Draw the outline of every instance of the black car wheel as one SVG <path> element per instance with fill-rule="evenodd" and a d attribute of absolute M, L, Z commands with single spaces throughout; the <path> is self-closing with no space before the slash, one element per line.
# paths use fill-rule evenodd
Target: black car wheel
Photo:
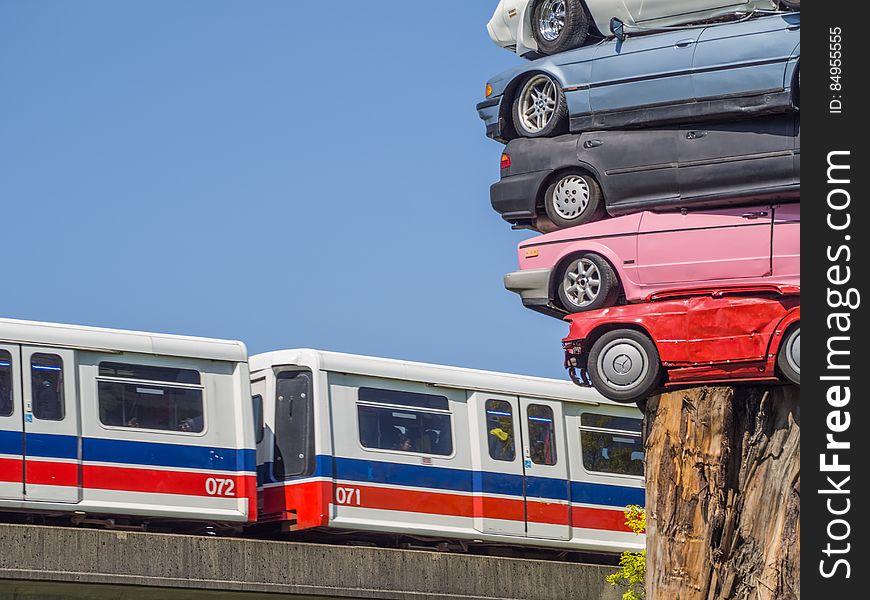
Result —
<path fill-rule="evenodd" d="M 780 0 L 779 3 L 781 8 L 794 11 L 800 11 L 800 0 Z"/>
<path fill-rule="evenodd" d="M 588 360 L 588 369 L 593 385 L 602 395 L 617 402 L 630 403 L 648 398 L 660 385 L 662 377 L 662 367 L 655 344 L 647 335 L 639 331 L 627 329 L 621 329 L 604 333 L 591 347 Z"/>
<path fill-rule="evenodd" d="M 549 137 L 563 132 L 568 113 L 567 103 L 561 85 L 547 74 L 539 73 L 533 75 L 524 81 L 513 103 L 513 121 L 514 129 L 520 137 L 534 138 L 541 137 Z"/>
<path fill-rule="evenodd" d="M 562 52 L 582 46 L 588 36 L 590 19 L 581 0 L 539 0 L 536 4 L 532 15 L 533 34 L 540 53 L 550 55 Z"/>
<path fill-rule="evenodd" d="M 798 324 L 789 329 L 784 336 L 780 346 L 777 358 L 777 366 L 784 377 L 790 382 L 796 385 L 800 386 L 800 325 Z"/>
<path fill-rule="evenodd" d="M 567 173 L 562 175 L 551 184 L 544 193 L 544 205 L 547 216 L 558 228 L 566 228 L 598 220 L 604 215 L 601 204 L 602 195 L 600 187 L 593 177 L 584 173 Z"/>
<path fill-rule="evenodd" d="M 620 288 L 617 276 L 609 263 L 599 255 L 591 253 L 587 253 L 571 260 L 561 272 L 557 292 L 560 303 L 567 312 L 574 313 L 601 308 L 613 305 L 618 298 Z"/>

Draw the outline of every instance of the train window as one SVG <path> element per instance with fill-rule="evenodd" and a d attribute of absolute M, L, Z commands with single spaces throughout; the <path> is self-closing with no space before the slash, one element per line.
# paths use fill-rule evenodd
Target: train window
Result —
<path fill-rule="evenodd" d="M 588 471 L 593 471 L 638 476 L 643 476 L 643 467 L 644 451 L 641 430 L 642 419 L 590 413 L 583 413 L 581 417 L 580 433 L 583 464 Z"/>
<path fill-rule="evenodd" d="M 530 456 L 533 463 L 543 465 L 556 465 L 557 459 L 554 416 L 552 408 L 542 405 L 530 404 L 527 409 L 530 450 Z"/>
<path fill-rule="evenodd" d="M 195 384 L 201 380 L 198 372 L 189 370 L 116 363 L 100 363 L 97 389 L 100 421 L 106 426 L 136 428 L 189 433 L 201 433 L 204 429 L 203 389 Z M 124 381 L 135 378 L 136 382 Z"/>
<path fill-rule="evenodd" d="M 109 362 L 100 362 L 99 367 L 99 377 L 113 377 L 130 379 L 199 385 L 201 381 L 200 373 L 195 370 L 133 364 L 128 364 Z"/>
<path fill-rule="evenodd" d="M 63 382 L 63 363 L 60 355 L 36 353 L 31 356 L 31 388 L 33 411 L 34 417 L 40 420 L 60 421 L 64 419 L 65 413 Z"/>
<path fill-rule="evenodd" d="M 358 405 L 358 419 L 361 444 L 366 448 L 403 451 L 445 456 L 453 454 L 451 415 L 442 413 L 430 413 L 411 410 L 385 408 L 373 406 Z"/>
<path fill-rule="evenodd" d="M 487 435 L 489 454 L 492 459 L 500 461 L 514 461 L 516 452 L 515 451 L 514 424 L 511 404 L 506 401 L 490 399 L 486 401 L 485 407 Z"/>
<path fill-rule="evenodd" d="M 10 353 L 4 350 L 0 350 L 0 417 L 10 417 L 13 413 L 13 400 L 12 377 L 12 358 Z"/>
<path fill-rule="evenodd" d="M 639 435 L 641 434 L 642 420 L 638 418 L 589 413 L 585 413 L 581 415 L 581 426 L 589 428 L 605 429 L 629 432 Z"/>
<path fill-rule="evenodd" d="M 255 441 L 258 445 L 263 440 L 264 434 L 264 422 L 263 403 L 263 399 L 261 395 L 254 395 L 252 399 L 255 433 Z"/>
<path fill-rule="evenodd" d="M 277 374 L 277 379 L 273 473 L 276 479 L 281 480 L 313 474 L 315 465 L 313 397 L 312 374 L 306 371 L 290 371 Z"/>
<path fill-rule="evenodd" d="M 443 396 L 430 394 L 409 392 L 398 390 L 392 390 L 362 387 L 358 391 L 358 397 L 359 401 L 381 404 L 386 404 L 437 410 L 449 410 L 449 403 L 447 398 Z"/>

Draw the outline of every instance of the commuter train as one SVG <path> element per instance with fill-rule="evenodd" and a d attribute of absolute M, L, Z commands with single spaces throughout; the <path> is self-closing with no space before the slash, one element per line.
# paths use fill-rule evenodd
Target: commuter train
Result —
<path fill-rule="evenodd" d="M 257 454 L 260 522 L 281 522 L 288 531 L 322 528 L 602 552 L 642 548 L 645 540 L 626 529 L 623 511 L 628 504 L 644 505 L 641 417 L 636 408 L 613 403 L 591 390 L 578 388 L 569 382 L 310 350 L 285 350 L 250 357 L 252 387 L 258 414 Z"/>
<path fill-rule="evenodd" d="M 0 511 L 141 523 L 164 522 L 183 531 L 212 526 L 322 534 L 375 535 L 608 553 L 643 547 L 644 540 L 626 529 L 622 510 L 629 504 L 643 505 L 643 451 L 640 413 L 568 382 L 310 350 L 287 350 L 251 356 L 239 342 L 0 319 Z"/>
<path fill-rule="evenodd" d="M 243 523 L 256 521 L 256 476 L 253 423 L 246 347 L 238 342 L 0 319 L 0 509 L 133 517 L 150 520 L 165 519 Z"/>

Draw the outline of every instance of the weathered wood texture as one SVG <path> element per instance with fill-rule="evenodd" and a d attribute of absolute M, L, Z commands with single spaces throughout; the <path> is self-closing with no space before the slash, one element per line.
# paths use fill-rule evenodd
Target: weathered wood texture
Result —
<path fill-rule="evenodd" d="M 696 388 L 667 394 L 649 399 L 646 418 L 647 600 L 786 600 L 799 598 L 800 526 L 800 413 L 798 388 L 784 387 L 726 387 Z"/>

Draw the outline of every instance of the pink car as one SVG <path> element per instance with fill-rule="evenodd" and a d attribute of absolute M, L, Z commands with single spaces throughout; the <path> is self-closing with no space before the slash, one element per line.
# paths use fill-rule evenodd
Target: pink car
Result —
<path fill-rule="evenodd" d="M 518 244 L 520 270 L 505 276 L 505 287 L 520 295 L 525 306 L 555 316 L 607 307 L 623 302 L 641 302 L 653 294 L 677 288 L 708 288 L 712 285 L 757 284 L 800 285 L 800 205 L 796 203 L 737 208 L 705 209 L 672 213 L 643 212 L 586 224 L 536 237 Z"/>

